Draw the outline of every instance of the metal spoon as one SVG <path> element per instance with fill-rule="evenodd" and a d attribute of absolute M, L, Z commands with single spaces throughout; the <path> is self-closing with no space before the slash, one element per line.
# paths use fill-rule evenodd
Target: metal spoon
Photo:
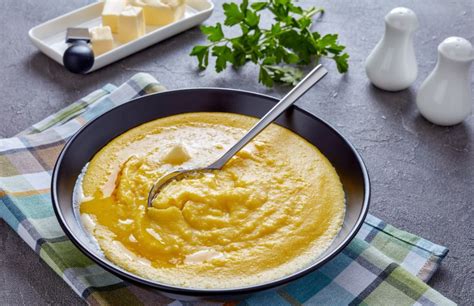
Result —
<path fill-rule="evenodd" d="M 219 170 L 239 151 L 278 117 L 290 106 L 304 94 L 308 90 L 327 74 L 327 70 L 321 65 L 318 65 L 301 81 L 286 95 L 265 115 L 234 145 L 216 161 L 207 167 L 190 169 L 179 169 L 171 171 L 163 175 L 155 182 L 148 195 L 148 207 L 152 207 L 152 202 L 161 189 L 172 181 L 200 172 Z"/>

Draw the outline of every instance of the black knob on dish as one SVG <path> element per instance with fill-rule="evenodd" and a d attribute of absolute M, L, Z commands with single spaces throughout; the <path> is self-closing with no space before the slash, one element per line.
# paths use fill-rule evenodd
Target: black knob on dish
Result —
<path fill-rule="evenodd" d="M 81 40 L 77 40 L 70 46 L 66 49 L 63 58 L 63 63 L 65 68 L 74 73 L 84 74 L 91 69 L 94 63 L 94 54 L 91 48 L 87 42 Z"/>

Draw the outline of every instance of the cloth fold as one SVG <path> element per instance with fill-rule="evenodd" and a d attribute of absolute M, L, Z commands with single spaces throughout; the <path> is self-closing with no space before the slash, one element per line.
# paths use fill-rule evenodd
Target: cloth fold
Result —
<path fill-rule="evenodd" d="M 37 254 L 80 296 L 90 304 L 148 305 L 167 304 L 180 305 L 180 301 L 175 301 L 131 284 L 116 277 L 95 264 L 78 250 L 64 234 L 55 217 L 50 198 L 51 172 L 57 157 L 65 142 L 84 124 L 110 109 L 139 96 L 166 90 L 155 78 L 148 74 L 140 73 L 118 87 L 109 84 L 32 126 L 14 137 L 0 139 L 0 215 Z M 448 252 L 446 248 L 412 234 L 405 232 L 385 223 L 369 214 L 356 238 L 337 256 L 318 270 L 280 289 L 255 294 L 242 301 L 228 302 L 232 304 L 253 305 L 390 305 L 453 305 L 454 303 L 430 287 L 426 283 L 437 269 Z M 219 304 L 214 301 L 207 304 Z"/>

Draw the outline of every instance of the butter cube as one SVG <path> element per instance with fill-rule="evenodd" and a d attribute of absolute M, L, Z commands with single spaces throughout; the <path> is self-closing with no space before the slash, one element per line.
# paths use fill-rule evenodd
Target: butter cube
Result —
<path fill-rule="evenodd" d="M 145 24 L 143 12 L 142 8 L 133 6 L 127 6 L 122 12 L 119 16 L 118 23 L 118 40 L 122 43 L 126 43 L 138 38 L 145 34 Z"/>
<path fill-rule="evenodd" d="M 91 36 L 91 40 L 93 51 L 95 56 L 98 56 L 113 49 L 113 38 L 111 28 L 108 26 L 97 26 L 99 27 L 94 27 L 89 30 Z"/>
<path fill-rule="evenodd" d="M 135 5 L 143 7 L 145 16 L 145 21 L 147 25 L 156 26 L 163 26 L 178 20 L 182 18 L 184 14 L 185 8 L 185 0 L 135 0 Z"/>
<path fill-rule="evenodd" d="M 255 157 L 257 153 L 257 148 L 255 147 L 253 143 L 251 143 L 247 145 L 237 153 L 238 156 L 242 158 L 251 159 Z"/>
<path fill-rule="evenodd" d="M 175 165 L 181 164 L 190 159 L 191 157 L 189 153 L 185 147 L 181 144 L 175 144 L 171 149 L 162 159 L 163 162 Z"/>
<path fill-rule="evenodd" d="M 104 5 L 102 13 L 102 25 L 104 26 L 108 26 L 112 29 L 110 30 L 114 33 L 118 33 L 118 20 L 119 16 L 127 4 L 127 0 L 105 0 Z"/>

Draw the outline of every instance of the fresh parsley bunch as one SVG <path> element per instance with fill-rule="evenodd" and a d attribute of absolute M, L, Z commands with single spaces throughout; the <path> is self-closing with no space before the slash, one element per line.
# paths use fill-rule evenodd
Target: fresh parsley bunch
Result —
<path fill-rule="evenodd" d="M 223 71 L 229 62 L 234 68 L 238 68 L 250 61 L 259 66 L 259 82 L 271 88 L 275 81 L 294 85 L 302 78 L 303 73 L 296 65 L 309 65 L 313 62 L 317 62 L 322 57 L 328 57 L 336 61 L 338 72 L 343 73 L 348 70 L 348 54 L 343 52 L 345 46 L 338 44 L 338 34 L 327 34 L 323 36 L 316 31 L 311 31 L 312 21 L 312 16 L 325 11 L 312 7 L 305 10 L 294 4 L 292 0 L 270 0 L 259 2 L 254 2 L 249 6 L 249 0 L 243 0 L 240 5 L 232 2 L 223 4 L 225 17 L 224 25 L 230 27 L 239 26 L 242 34 L 236 37 L 225 37 L 221 23 L 211 26 L 202 25 L 201 30 L 211 43 L 207 45 L 198 45 L 194 47 L 190 55 L 198 58 L 199 68 L 204 69 L 209 65 L 209 53 L 216 58 L 215 67 L 217 72 Z M 274 22 L 269 29 L 260 28 L 260 13 L 266 9 L 274 15 Z"/>

